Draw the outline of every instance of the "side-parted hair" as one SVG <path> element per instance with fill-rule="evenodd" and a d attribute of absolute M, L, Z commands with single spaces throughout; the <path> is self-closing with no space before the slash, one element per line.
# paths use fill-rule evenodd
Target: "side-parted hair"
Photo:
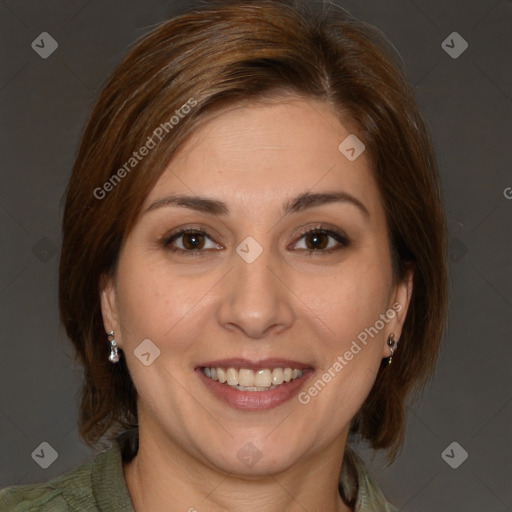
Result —
<path fill-rule="evenodd" d="M 384 359 L 371 392 L 351 424 L 351 433 L 368 441 L 374 449 L 388 449 L 392 461 L 403 444 L 408 397 L 423 387 L 433 373 L 445 324 L 447 307 L 446 230 L 440 183 L 432 141 L 394 48 L 373 27 L 356 20 L 337 6 L 311 7 L 310 3 L 281 0 L 211 2 L 165 22 L 139 40 L 114 71 L 100 95 L 83 134 L 66 193 L 59 278 L 59 300 L 61 319 L 76 350 L 76 360 L 85 367 L 79 418 L 79 435 L 93 448 L 105 434 L 111 441 L 121 432 L 137 430 L 136 391 L 123 356 L 118 365 L 108 362 L 109 347 L 104 329 L 100 305 L 100 292 L 105 276 L 114 276 L 121 245 L 138 218 L 143 202 L 174 155 L 189 135 L 210 117 L 238 103 L 292 95 L 323 101 L 343 120 L 349 120 L 366 147 L 366 153 L 385 208 L 395 282 L 403 279 L 408 269 L 414 268 L 413 291 L 399 346 L 389 367 Z"/>

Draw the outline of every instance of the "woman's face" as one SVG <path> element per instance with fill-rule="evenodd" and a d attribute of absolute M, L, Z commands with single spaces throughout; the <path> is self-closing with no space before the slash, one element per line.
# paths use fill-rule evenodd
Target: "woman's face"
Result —
<path fill-rule="evenodd" d="M 211 119 L 191 136 L 166 169 L 145 202 L 141 216 L 122 247 L 115 280 L 108 283 L 101 296 L 106 331 L 113 329 L 138 393 L 140 435 L 148 437 L 163 450 L 172 449 L 178 459 L 190 458 L 229 473 L 268 474 L 331 453 L 341 458 L 350 422 L 370 392 L 382 359 L 391 355 L 386 340 L 392 332 L 398 340 L 408 303 L 409 284 L 394 284 L 383 204 L 364 152 L 354 160 L 350 143 L 343 154 L 339 147 L 350 133 L 325 103 L 294 98 L 233 108 Z"/>

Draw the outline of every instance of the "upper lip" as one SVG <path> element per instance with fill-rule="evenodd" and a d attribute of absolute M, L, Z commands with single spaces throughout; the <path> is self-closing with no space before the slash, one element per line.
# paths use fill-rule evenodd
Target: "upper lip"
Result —
<path fill-rule="evenodd" d="M 203 368 L 217 367 L 224 368 L 253 369 L 251 370 L 263 369 L 286 368 L 288 367 L 294 369 L 307 369 L 313 367 L 309 364 L 282 358 L 269 358 L 258 360 L 250 360 L 243 358 L 230 358 L 228 359 L 221 359 L 209 361 L 199 364 L 198 367 Z"/>

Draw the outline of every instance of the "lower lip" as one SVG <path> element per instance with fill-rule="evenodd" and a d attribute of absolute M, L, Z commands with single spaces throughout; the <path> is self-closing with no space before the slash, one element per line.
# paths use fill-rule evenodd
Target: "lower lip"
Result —
<path fill-rule="evenodd" d="M 313 369 L 307 369 L 303 371 L 303 376 L 295 380 L 282 384 L 271 390 L 267 391 L 239 391 L 226 384 L 221 383 L 210 378 L 205 375 L 201 368 L 196 369 L 203 382 L 215 397 L 234 408 L 247 411 L 255 411 L 272 409 L 284 403 L 297 395 L 300 389 L 313 373 Z"/>

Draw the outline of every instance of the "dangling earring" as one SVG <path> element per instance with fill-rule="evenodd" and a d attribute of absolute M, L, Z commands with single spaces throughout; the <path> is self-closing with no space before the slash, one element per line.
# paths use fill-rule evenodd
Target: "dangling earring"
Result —
<path fill-rule="evenodd" d="M 110 344 L 110 355 L 108 356 L 108 360 L 112 363 L 118 363 L 120 358 L 118 352 L 117 344 L 115 339 L 114 336 L 114 331 L 110 331 L 107 335 L 107 338 Z"/>
<path fill-rule="evenodd" d="M 396 342 L 394 339 L 394 334 L 390 334 L 390 335 L 387 342 L 389 347 L 390 347 L 391 355 L 388 360 L 388 365 L 391 365 L 394 352 L 398 343 L 398 339 Z"/>

